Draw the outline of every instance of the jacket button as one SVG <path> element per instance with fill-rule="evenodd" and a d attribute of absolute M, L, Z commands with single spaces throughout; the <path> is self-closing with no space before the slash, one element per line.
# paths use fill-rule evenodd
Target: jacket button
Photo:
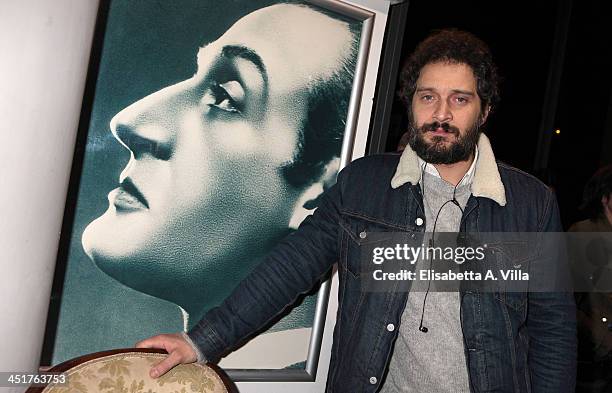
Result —
<path fill-rule="evenodd" d="M 375 377 L 370 377 L 369 380 L 370 384 L 374 385 L 375 384 L 377 383 L 377 378 Z"/>
<path fill-rule="evenodd" d="M 419 218 L 416 218 L 415 222 L 417 226 L 422 226 L 424 221 L 421 217 L 417 217 Z"/>
<path fill-rule="evenodd" d="M 391 323 L 387 325 L 386 328 L 389 332 L 393 332 L 395 329 L 395 328 L 394 324 Z"/>
<path fill-rule="evenodd" d="M 367 235 L 366 231 L 363 231 L 359 233 L 359 237 L 362 239 L 365 239 Z"/>

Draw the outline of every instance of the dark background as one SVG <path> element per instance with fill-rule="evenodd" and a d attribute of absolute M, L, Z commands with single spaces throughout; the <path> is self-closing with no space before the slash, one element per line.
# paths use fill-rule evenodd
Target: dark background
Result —
<path fill-rule="evenodd" d="M 435 29 L 453 27 L 472 32 L 489 44 L 503 79 L 501 87 L 502 101 L 490 118 L 486 127 L 497 158 L 537 176 L 556 190 L 565 229 L 584 216 L 578 210 L 584 185 L 593 172 L 604 163 L 612 163 L 612 112 L 611 87 L 612 57 L 609 53 L 612 43 L 609 20 L 612 9 L 610 2 L 587 0 L 542 0 L 527 2 L 463 1 L 438 1 L 414 0 L 408 4 L 400 59 L 405 59 L 420 41 Z M 405 130 L 405 112 L 400 102 L 395 99 L 391 111 L 385 151 L 394 151 L 400 137 Z M 546 148 L 548 139 L 550 148 Z"/>

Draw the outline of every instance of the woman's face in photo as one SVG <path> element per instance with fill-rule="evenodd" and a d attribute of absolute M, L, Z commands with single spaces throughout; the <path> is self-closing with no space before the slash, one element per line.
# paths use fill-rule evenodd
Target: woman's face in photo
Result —
<path fill-rule="evenodd" d="M 129 287 L 174 302 L 189 311 L 197 309 L 203 298 L 213 304 L 223 299 L 259 258 L 287 233 L 288 223 L 302 190 L 287 184 L 282 171 L 296 156 L 307 112 L 309 89 L 314 83 L 328 78 L 338 67 L 348 48 L 351 36 L 347 25 L 311 9 L 294 5 L 276 5 L 253 12 L 239 20 L 216 41 L 200 49 L 197 55 L 198 70 L 193 77 L 153 93 L 119 112 L 111 121 L 111 132 L 130 153 L 130 160 L 119 177 L 118 187 L 110 192 L 108 210 L 86 227 L 82 240 L 86 253 L 103 271 Z"/>

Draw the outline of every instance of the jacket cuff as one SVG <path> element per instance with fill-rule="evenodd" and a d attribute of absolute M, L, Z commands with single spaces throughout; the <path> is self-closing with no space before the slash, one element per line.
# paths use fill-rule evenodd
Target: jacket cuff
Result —
<path fill-rule="evenodd" d="M 204 361 L 212 363 L 217 363 L 226 349 L 226 345 L 224 343 L 211 326 L 209 321 L 205 318 L 184 335 L 189 338 L 190 342 L 198 351 L 198 363 L 201 356 Z"/>
<path fill-rule="evenodd" d="M 188 344 L 189 344 L 196 354 L 197 358 L 196 362 L 200 364 L 204 364 L 207 363 L 207 359 L 204 356 L 202 352 L 189 336 L 189 335 L 184 332 L 181 332 L 182 337 L 183 337 Z"/>

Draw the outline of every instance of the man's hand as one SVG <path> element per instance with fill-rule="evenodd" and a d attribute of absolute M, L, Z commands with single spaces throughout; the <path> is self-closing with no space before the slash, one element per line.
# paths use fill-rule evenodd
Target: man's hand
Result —
<path fill-rule="evenodd" d="M 152 348 L 165 349 L 169 355 L 163 360 L 152 367 L 149 374 L 153 378 L 158 378 L 174 367 L 179 364 L 193 363 L 197 360 L 197 356 L 191 345 L 185 340 L 181 334 L 162 334 L 141 341 L 136 344 L 136 348 Z"/>

